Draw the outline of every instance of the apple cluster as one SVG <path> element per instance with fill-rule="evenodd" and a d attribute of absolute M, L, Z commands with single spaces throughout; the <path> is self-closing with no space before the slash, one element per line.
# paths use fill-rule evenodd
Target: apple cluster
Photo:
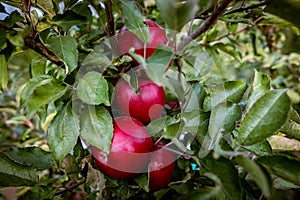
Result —
<path fill-rule="evenodd" d="M 114 117 L 113 124 L 114 129 L 110 152 L 108 155 L 96 147 L 92 147 L 92 153 L 96 164 L 100 171 L 109 176 L 119 179 L 131 179 L 142 173 L 148 173 L 149 187 L 151 192 L 157 191 L 168 185 L 171 179 L 175 166 L 175 155 L 171 151 L 167 149 L 165 144 L 161 141 L 156 141 L 156 139 L 151 137 L 146 128 L 147 124 L 161 116 L 164 110 L 164 106 L 166 103 L 166 95 L 163 87 L 158 85 L 152 81 L 144 74 L 138 74 L 135 88 L 125 79 L 121 79 L 115 86 L 115 90 L 113 96 L 113 106 L 117 109 L 118 115 Z M 146 59 L 154 53 L 158 45 L 167 45 L 169 41 L 164 30 L 155 22 L 148 19 L 146 21 L 150 31 L 150 40 L 146 45 L 134 34 L 127 29 L 126 26 L 122 27 L 118 35 L 118 46 L 120 51 L 123 55 L 128 53 L 131 48 L 135 48 L 135 53 L 142 56 Z M 143 68 L 134 60 L 133 63 L 139 68 Z"/>

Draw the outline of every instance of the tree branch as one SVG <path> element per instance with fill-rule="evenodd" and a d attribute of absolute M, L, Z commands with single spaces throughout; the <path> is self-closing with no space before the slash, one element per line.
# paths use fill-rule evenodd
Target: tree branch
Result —
<path fill-rule="evenodd" d="M 45 46 L 44 45 L 41 41 L 38 36 L 35 32 L 36 31 L 32 31 L 27 35 L 25 36 L 24 41 L 26 46 L 32 49 L 38 53 L 45 57 L 51 61 L 55 64 L 59 66 L 63 66 L 64 64 L 64 62 L 59 59 L 56 55 Z"/>
<path fill-rule="evenodd" d="M 213 26 L 214 24 L 218 19 L 224 12 L 226 8 L 229 4 L 232 1 L 230 0 L 222 0 L 219 5 L 216 6 L 212 13 L 202 25 L 192 33 L 183 39 L 179 45 L 178 46 L 177 50 L 180 51 L 188 44 L 193 40 L 200 36 L 203 33 Z"/>
<path fill-rule="evenodd" d="M 120 54 L 117 45 L 117 40 L 115 34 L 114 17 L 113 18 L 112 4 L 111 0 L 106 0 L 103 2 L 105 6 L 106 17 L 107 19 L 107 31 L 106 31 L 109 38 L 109 40 L 112 50 L 113 54 L 119 56 Z"/>

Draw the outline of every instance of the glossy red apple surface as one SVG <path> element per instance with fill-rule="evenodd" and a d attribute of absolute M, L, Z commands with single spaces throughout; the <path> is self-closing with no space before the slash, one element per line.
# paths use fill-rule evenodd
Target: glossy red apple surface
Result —
<path fill-rule="evenodd" d="M 128 179 L 132 178 L 140 173 L 147 171 L 147 168 L 153 147 L 153 143 L 151 138 L 147 130 L 142 123 L 135 119 L 127 116 L 123 116 L 114 119 L 114 130 L 113 137 L 111 145 L 110 153 L 107 155 L 97 148 L 92 146 L 92 154 L 94 158 L 96 164 L 100 171 L 112 177 L 120 179 Z"/>
<path fill-rule="evenodd" d="M 115 88 L 114 97 L 114 103 L 121 114 L 124 115 L 130 116 L 139 120 L 144 124 L 146 124 L 155 119 L 160 117 L 164 108 L 165 101 L 166 97 L 163 87 L 159 86 L 153 82 L 149 80 L 142 80 L 138 81 L 138 86 L 137 90 L 131 87 L 128 82 L 124 80 L 120 80 L 117 84 Z"/>
<path fill-rule="evenodd" d="M 175 157 L 174 153 L 168 150 L 163 147 L 159 148 L 156 148 L 152 154 L 149 166 L 149 186 L 150 192 L 154 192 L 164 188 L 165 187 L 170 183 L 174 171 L 175 165 Z M 159 145 L 164 145 L 161 141 Z"/>
<path fill-rule="evenodd" d="M 122 55 L 127 54 L 131 48 L 135 48 L 135 53 L 142 56 L 146 59 L 153 54 L 156 49 L 158 45 L 166 45 L 170 46 L 165 31 L 155 22 L 151 20 L 147 19 L 146 19 L 145 23 L 146 22 L 149 28 L 150 32 L 150 39 L 148 43 L 144 44 L 135 34 L 131 32 L 124 26 L 120 29 L 120 33 L 118 35 L 118 44 L 119 50 Z"/>

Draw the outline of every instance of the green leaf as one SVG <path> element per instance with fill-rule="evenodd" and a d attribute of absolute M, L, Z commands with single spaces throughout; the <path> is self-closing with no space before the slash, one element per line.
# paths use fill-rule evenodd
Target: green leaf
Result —
<path fill-rule="evenodd" d="M 219 178 L 221 182 L 222 192 L 226 195 L 228 199 L 235 199 L 237 200 L 242 199 L 241 186 L 240 188 L 238 173 L 232 161 L 229 160 L 223 157 L 221 157 L 217 160 L 214 159 L 210 157 L 204 161 L 205 172 L 207 170 L 215 175 Z"/>
<path fill-rule="evenodd" d="M 266 198 L 270 197 L 271 193 L 271 184 L 264 172 L 260 167 L 260 166 L 256 164 L 256 162 L 246 157 L 242 156 L 237 156 L 235 159 L 236 162 L 241 166 L 249 173 L 250 173 L 252 177 L 263 193 Z"/>
<path fill-rule="evenodd" d="M 149 192 L 149 188 L 148 179 L 147 173 L 145 173 L 141 175 L 136 178 L 135 179 L 135 180 L 139 186 L 145 190 L 147 192 Z"/>
<path fill-rule="evenodd" d="M 46 10 L 53 15 L 55 14 L 54 7 L 52 0 L 37 0 L 37 3 Z"/>
<path fill-rule="evenodd" d="M 198 0 L 189 0 L 185 1 L 181 0 L 157 0 L 156 2 L 158 7 L 160 11 L 161 16 L 163 20 L 168 26 L 168 28 L 176 31 L 180 31 L 184 25 L 188 22 L 194 17 L 197 12 L 199 8 L 198 4 Z"/>
<path fill-rule="evenodd" d="M 113 136 L 113 126 L 112 119 L 109 112 L 103 107 L 101 106 L 88 106 L 87 109 L 81 111 L 80 123 L 81 125 L 81 131 L 80 135 L 85 141 L 91 145 L 95 146 L 104 152 L 108 154 L 109 154 L 110 150 L 111 141 Z"/>
<path fill-rule="evenodd" d="M 76 39 L 70 36 L 61 36 L 54 38 L 50 38 L 47 40 L 47 44 L 50 45 L 51 49 L 54 51 L 55 55 L 63 61 L 66 67 L 66 73 L 68 74 L 72 72 L 73 70 L 77 68 L 78 58 L 77 46 L 77 42 Z"/>
<path fill-rule="evenodd" d="M 71 10 L 67 10 L 62 14 L 58 14 L 53 17 L 52 23 L 56 25 L 61 27 L 63 31 L 68 31 L 72 26 L 76 26 L 84 24 L 87 22 L 87 18 L 86 17 L 76 13 Z"/>
<path fill-rule="evenodd" d="M 5 55 L 1 54 L 3 55 L 0 55 L 0 90 L 2 90 L 3 91 L 6 87 L 8 83 L 7 65 L 6 58 L 5 60 Z"/>
<path fill-rule="evenodd" d="M 208 131 L 212 139 L 213 138 L 214 138 L 219 134 L 223 133 L 223 134 L 227 133 L 231 131 L 235 128 L 236 122 L 241 118 L 242 114 L 241 108 L 236 104 L 234 104 L 230 102 L 226 103 L 223 103 L 219 104 L 215 107 L 212 109 L 209 122 L 209 127 Z"/>
<path fill-rule="evenodd" d="M 281 132 L 285 133 L 288 136 L 292 138 L 294 138 L 300 140 L 300 124 L 297 122 L 290 119 L 283 125 L 282 129 L 281 127 Z"/>
<path fill-rule="evenodd" d="M 97 45 L 93 50 L 92 52 L 88 54 L 84 60 L 81 65 L 80 70 L 93 70 L 97 69 L 100 73 L 103 73 L 106 69 L 108 66 L 112 64 L 112 61 L 106 56 L 104 51 L 102 50 L 106 47 L 104 47 L 101 45 Z"/>
<path fill-rule="evenodd" d="M 16 23 L 17 22 L 23 21 L 24 19 L 21 15 L 16 9 L 15 11 L 11 12 L 4 20 L 5 25 L 9 27 L 10 28 L 12 28 Z"/>
<path fill-rule="evenodd" d="M 81 78 L 79 80 L 77 88 L 77 94 L 80 99 L 85 103 L 89 104 L 94 105 L 104 104 L 108 106 L 110 105 L 110 103 L 108 95 L 108 85 L 106 81 L 100 73 L 93 71 L 87 73 Z"/>
<path fill-rule="evenodd" d="M 40 58 L 38 57 L 31 60 L 30 70 L 31 76 L 32 77 L 34 77 L 44 75 L 46 72 L 46 65 L 47 59 L 45 58 Z"/>
<path fill-rule="evenodd" d="M 20 186 L 31 186 L 37 183 L 38 181 L 38 174 L 36 170 L 32 167 L 31 167 L 17 163 L 11 160 L 7 155 L 2 152 L 0 152 L 0 178 L 1 176 L 0 182 L 0 186 L 4 187 L 8 187 L 13 186 L 13 187 Z"/>
<path fill-rule="evenodd" d="M 245 83 L 241 81 L 229 81 L 210 89 L 212 90 L 210 96 L 205 97 L 204 105 L 204 109 L 205 111 L 209 111 L 214 107 L 220 103 L 228 101 L 230 101 L 234 103 L 239 103 L 239 102 L 243 96 L 245 91 L 247 87 Z"/>
<path fill-rule="evenodd" d="M 29 112 L 29 116 L 34 112 L 40 108 L 44 105 L 51 103 L 58 99 L 64 95 L 66 91 L 66 88 L 63 86 L 54 82 L 50 82 L 40 86 L 36 87 L 32 93 L 28 99 L 27 97 L 27 104 Z"/>
<path fill-rule="evenodd" d="M 266 12 L 268 12 L 278 16 L 291 22 L 298 26 L 300 29 L 300 22 L 297 17 L 294 17 L 299 15 L 300 7 L 300 2 L 297 0 L 284 0 L 286 1 L 278 0 L 273 0 L 266 6 L 265 11 Z"/>
<path fill-rule="evenodd" d="M 22 91 L 20 97 L 20 107 L 23 108 L 26 104 L 36 88 L 43 85 L 50 83 L 52 81 L 52 77 L 48 75 L 43 75 L 35 77 L 34 77 L 27 82 Z"/>
<path fill-rule="evenodd" d="M 264 140 L 265 141 L 262 141 L 258 143 L 256 143 L 252 145 L 247 146 L 243 146 L 243 148 L 244 148 L 259 156 L 264 156 L 273 154 L 272 153 L 272 148 L 268 141 Z"/>
<path fill-rule="evenodd" d="M 79 120 L 76 115 L 72 112 L 72 108 L 71 103 L 68 103 L 63 109 L 58 112 L 48 129 L 48 141 L 50 149 L 53 155 L 54 159 L 60 163 L 67 154 L 73 149 L 76 144 L 79 134 Z"/>
<path fill-rule="evenodd" d="M 271 90 L 264 95 L 251 107 L 249 111 L 246 115 L 241 124 L 238 134 L 238 138 L 241 144 L 246 145 L 251 145 L 260 142 L 274 134 L 278 131 L 285 122 L 288 116 L 290 108 L 290 100 L 286 93 L 286 90 Z"/>
<path fill-rule="evenodd" d="M 214 44 L 213 47 L 214 48 L 220 49 L 222 51 L 226 53 L 236 59 L 236 60 L 241 62 L 241 55 L 239 51 L 236 51 L 236 49 L 232 44 L 216 43 L 218 44 Z"/>
<path fill-rule="evenodd" d="M 271 82 L 270 77 L 266 74 L 259 72 L 255 71 L 254 79 L 251 86 L 250 96 L 247 103 L 247 109 L 250 109 L 256 101 L 271 89 Z"/>
<path fill-rule="evenodd" d="M 136 35 L 142 42 L 146 44 L 149 42 L 150 38 L 150 31 L 148 26 L 144 23 L 145 17 L 141 14 L 134 1 L 127 1 L 123 0 L 121 1 L 122 5 L 121 3 L 122 10 L 121 8 L 122 13 L 125 18 L 125 24 L 129 31 L 130 31 Z"/>
<path fill-rule="evenodd" d="M 47 169 L 52 167 L 54 163 L 53 163 L 51 155 L 49 152 L 45 151 L 38 147 L 29 147 L 25 148 L 14 148 L 10 150 L 4 152 L 9 158 L 15 162 L 28 166 L 32 166 L 38 170 L 42 170 Z"/>
<path fill-rule="evenodd" d="M 7 46 L 6 36 L 6 32 L 4 28 L 0 28 L 0 51 L 4 50 Z M 1 3 L 0 5 L 2 5 Z"/>
<path fill-rule="evenodd" d="M 287 180 L 290 181 L 295 184 L 300 185 L 300 161 L 297 159 L 288 158 L 280 155 L 275 155 L 273 156 L 264 156 L 257 159 L 257 162 L 265 167 L 269 170 L 274 174 Z"/>
<path fill-rule="evenodd" d="M 172 59 L 174 54 L 172 50 L 169 47 L 161 45 L 158 45 L 154 52 L 146 61 L 148 63 L 156 63 L 161 64 L 162 68 L 165 70 L 168 66 Z"/>

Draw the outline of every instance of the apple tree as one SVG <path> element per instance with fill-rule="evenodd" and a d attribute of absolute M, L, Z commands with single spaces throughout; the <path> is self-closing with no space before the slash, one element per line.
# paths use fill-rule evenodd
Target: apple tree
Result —
<path fill-rule="evenodd" d="M 0 199 L 10 198 L 25 199 L 253 199 L 296 199 L 300 194 L 300 5 L 298 0 L 89 0 L 6 0 L 0 2 L 0 183 Z"/>

